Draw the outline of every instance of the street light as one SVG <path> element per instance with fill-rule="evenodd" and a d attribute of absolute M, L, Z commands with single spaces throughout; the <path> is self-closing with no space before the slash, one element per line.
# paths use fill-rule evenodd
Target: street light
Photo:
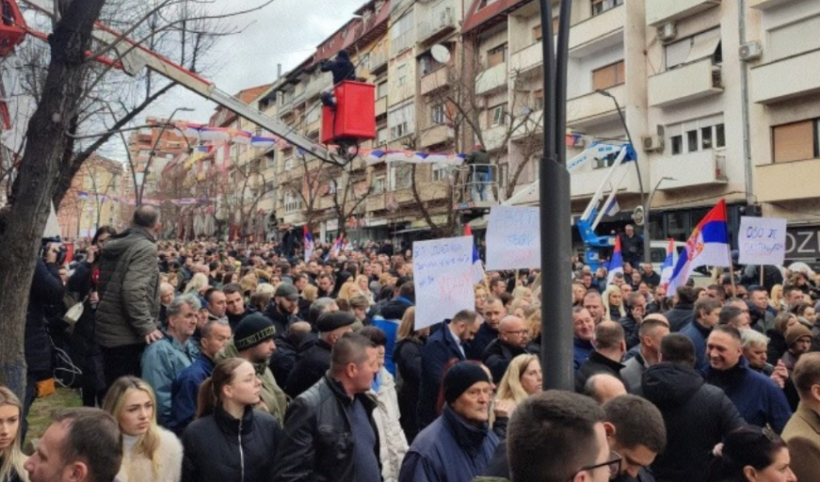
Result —
<path fill-rule="evenodd" d="M 143 174 L 138 193 L 137 194 L 136 205 L 139 206 L 142 202 L 147 175 L 148 175 L 151 163 L 156 153 L 157 147 L 168 125 L 170 125 L 173 118 L 178 111 L 189 112 L 193 112 L 194 109 L 186 107 L 177 107 L 163 124 L 158 136 L 150 152 L 148 160 L 144 169 Z M 136 172 L 132 172 L 135 183 L 136 185 Z"/>
<path fill-rule="evenodd" d="M 651 191 L 645 207 L 644 216 L 645 221 L 644 222 L 646 227 L 644 230 L 644 242 L 645 246 L 651 245 L 651 235 L 649 227 L 650 219 L 650 213 L 652 202 L 657 191 L 662 182 L 667 181 L 676 181 L 677 179 L 672 177 L 664 176 L 659 179 Z"/>
<path fill-rule="evenodd" d="M 648 206 L 646 202 L 646 197 L 642 182 L 642 179 L 636 149 L 623 112 L 617 98 L 607 91 L 602 89 L 597 89 L 595 92 L 603 96 L 610 98 L 614 103 L 620 119 L 627 136 L 629 143 L 635 154 L 635 160 L 634 162 L 638 179 L 641 196 L 641 204 L 644 209 L 645 214 L 644 219 L 648 220 Z M 651 262 L 650 245 L 646 228 L 644 230 L 644 261 L 647 263 Z"/>

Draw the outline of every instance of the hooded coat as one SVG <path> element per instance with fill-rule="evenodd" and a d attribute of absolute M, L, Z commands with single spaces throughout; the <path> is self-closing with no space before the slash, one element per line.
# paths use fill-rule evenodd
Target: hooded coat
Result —
<path fill-rule="evenodd" d="M 712 449 L 727 434 L 745 424 L 732 402 L 719 388 L 706 384 L 700 374 L 691 367 L 676 363 L 662 362 L 647 369 L 643 377 L 640 394 L 659 408 L 662 414 L 667 432 L 667 447 L 664 453 L 659 454 L 652 465 L 652 470 L 658 480 L 669 482 L 689 482 L 705 480 Z"/>

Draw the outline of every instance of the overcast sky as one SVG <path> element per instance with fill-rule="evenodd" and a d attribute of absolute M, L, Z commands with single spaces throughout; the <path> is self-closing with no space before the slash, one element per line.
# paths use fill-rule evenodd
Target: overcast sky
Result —
<path fill-rule="evenodd" d="M 242 33 L 217 40 L 217 44 L 208 54 L 208 63 L 216 66 L 204 74 L 223 91 L 234 94 L 243 89 L 273 82 L 276 77 L 277 64 L 282 63 L 283 72 L 287 72 L 313 53 L 316 46 L 352 18 L 354 11 L 365 4 L 367 0 L 277 0 L 260 11 L 230 20 L 234 27 L 246 28 Z M 167 117 L 177 107 L 193 107 L 196 112 L 183 112 L 178 118 L 184 116 L 188 121 L 206 123 L 217 105 L 187 91 L 178 85 L 151 107 L 146 116 Z M 220 11 L 234 11 L 262 3 L 261 0 L 219 0 L 214 8 Z"/>

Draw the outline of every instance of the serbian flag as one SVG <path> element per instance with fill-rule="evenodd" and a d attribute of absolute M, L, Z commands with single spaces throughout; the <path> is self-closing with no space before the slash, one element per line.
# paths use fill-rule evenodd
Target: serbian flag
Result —
<path fill-rule="evenodd" d="M 612 284 L 616 273 L 620 273 L 623 274 L 623 262 L 620 238 L 620 236 L 615 236 L 615 246 L 614 250 L 609 266 L 609 270 L 607 278 L 607 284 Z"/>
<path fill-rule="evenodd" d="M 485 274 L 482 263 L 479 256 L 476 246 L 473 243 L 472 254 L 472 279 L 475 284 L 482 283 L 485 279 Z M 465 236 L 473 236 L 473 234 L 470 226 L 466 224 L 465 229 Z"/>
<path fill-rule="evenodd" d="M 732 267 L 728 233 L 727 214 L 725 200 L 721 200 L 700 222 L 693 231 L 676 263 L 669 281 L 668 291 L 672 292 L 686 283 L 692 270 L 701 266 Z"/>
<path fill-rule="evenodd" d="M 669 239 L 669 242 L 666 253 L 666 257 L 662 266 L 660 276 L 660 285 L 666 290 L 669 284 L 669 281 L 672 276 L 674 265 L 675 244 L 673 239 Z"/>
<path fill-rule="evenodd" d="M 343 239 L 343 235 L 340 235 L 335 241 L 330 250 L 327 254 L 325 258 L 326 261 L 332 257 L 334 258 L 338 256 L 342 248 Z"/>
<path fill-rule="evenodd" d="M 304 249 L 304 256 L 305 262 L 308 262 L 313 253 L 314 249 L 314 244 L 311 233 L 308 229 L 307 225 L 303 225 Z"/>

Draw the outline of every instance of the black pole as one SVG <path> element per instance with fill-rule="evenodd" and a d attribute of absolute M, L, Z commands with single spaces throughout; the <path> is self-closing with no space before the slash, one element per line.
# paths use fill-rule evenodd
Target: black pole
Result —
<path fill-rule="evenodd" d="M 570 24 L 571 0 L 561 0 L 557 56 L 554 51 L 552 25 L 552 8 L 550 0 L 540 0 L 541 15 L 545 105 L 544 114 L 544 154 L 542 158 L 539 180 L 542 299 L 541 309 L 542 321 L 541 346 L 541 359 L 544 376 L 543 389 L 574 390 L 574 373 L 572 361 L 572 317 L 571 280 L 568 274 L 571 257 L 570 175 L 565 166 L 566 95 L 568 46 Z"/>

